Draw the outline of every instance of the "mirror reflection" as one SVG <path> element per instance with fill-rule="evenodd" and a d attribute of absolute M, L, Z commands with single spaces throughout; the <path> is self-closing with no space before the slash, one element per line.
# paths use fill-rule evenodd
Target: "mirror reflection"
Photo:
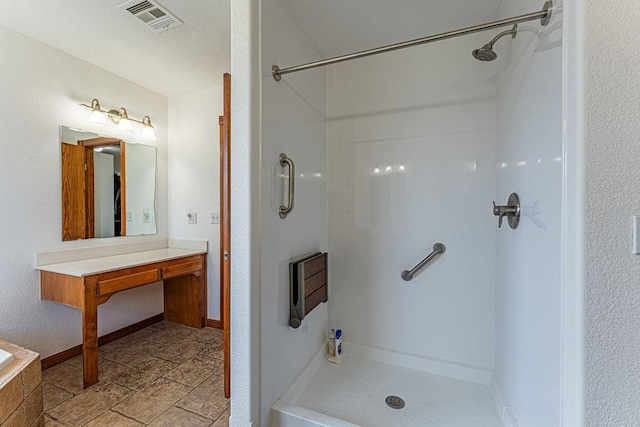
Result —
<path fill-rule="evenodd" d="M 155 214 L 156 169 L 156 148 L 151 146 L 128 143 L 116 138 L 107 137 L 61 125 L 60 129 L 62 160 L 62 241 L 92 238 L 153 234 L 157 232 Z"/>

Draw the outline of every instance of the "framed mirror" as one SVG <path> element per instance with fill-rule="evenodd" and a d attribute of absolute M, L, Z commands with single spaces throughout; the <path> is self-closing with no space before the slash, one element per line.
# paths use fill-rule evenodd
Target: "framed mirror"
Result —
<path fill-rule="evenodd" d="M 60 132 L 61 145 L 62 195 L 62 241 L 83 239 L 153 234 L 157 233 L 155 214 L 156 168 L 156 148 L 148 145 L 129 143 L 117 138 L 103 136 L 61 125 Z"/>

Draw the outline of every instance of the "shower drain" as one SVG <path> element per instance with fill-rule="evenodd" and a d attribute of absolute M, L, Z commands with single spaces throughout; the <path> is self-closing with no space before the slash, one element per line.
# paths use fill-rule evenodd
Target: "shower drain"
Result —
<path fill-rule="evenodd" d="M 400 409 L 404 408 L 405 404 L 404 400 L 398 396 L 390 395 L 385 398 L 385 401 L 388 406 L 393 409 Z"/>

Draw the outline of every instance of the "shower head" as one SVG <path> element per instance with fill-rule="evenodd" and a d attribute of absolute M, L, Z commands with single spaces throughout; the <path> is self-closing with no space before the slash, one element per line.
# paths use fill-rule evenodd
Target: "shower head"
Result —
<path fill-rule="evenodd" d="M 505 31 L 500 33 L 495 37 L 491 41 L 480 48 L 476 49 L 472 52 L 473 57 L 481 61 L 485 61 L 486 62 L 495 60 L 498 56 L 493 49 L 493 45 L 501 38 L 507 35 L 511 35 L 513 39 L 516 37 L 518 28 L 516 23 L 511 30 Z"/>
<path fill-rule="evenodd" d="M 482 47 L 473 51 L 472 54 L 475 58 L 481 61 L 486 61 L 486 62 L 495 60 L 497 58 L 497 54 L 494 52 L 491 44 L 487 44 Z"/>

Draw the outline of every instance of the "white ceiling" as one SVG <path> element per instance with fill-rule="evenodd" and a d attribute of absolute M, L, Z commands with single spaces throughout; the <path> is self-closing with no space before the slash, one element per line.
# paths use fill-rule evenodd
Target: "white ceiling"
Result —
<path fill-rule="evenodd" d="M 6 26 L 107 70 L 161 94 L 170 95 L 221 85 L 223 73 L 230 71 L 230 0 L 160 0 L 159 3 L 183 21 L 184 25 L 159 33 L 154 33 L 141 24 L 123 8 L 117 8 L 126 0 L 0 0 L 0 25 Z M 494 20 L 503 0 L 284 0 L 306 33 L 314 42 L 324 57 L 330 57 L 390 44 Z"/>
<path fill-rule="evenodd" d="M 503 0 L 285 0 L 308 36 L 313 40 L 323 57 L 332 57 L 422 37 L 495 20 Z"/>
<path fill-rule="evenodd" d="M 230 71 L 230 0 L 160 0 L 159 3 L 183 21 L 184 25 L 159 33 L 155 33 L 141 24 L 123 8 L 117 8 L 126 0 L 0 0 L 0 24 L 8 27 L 125 78 L 151 90 L 167 96 L 222 85 L 222 73 Z"/>

